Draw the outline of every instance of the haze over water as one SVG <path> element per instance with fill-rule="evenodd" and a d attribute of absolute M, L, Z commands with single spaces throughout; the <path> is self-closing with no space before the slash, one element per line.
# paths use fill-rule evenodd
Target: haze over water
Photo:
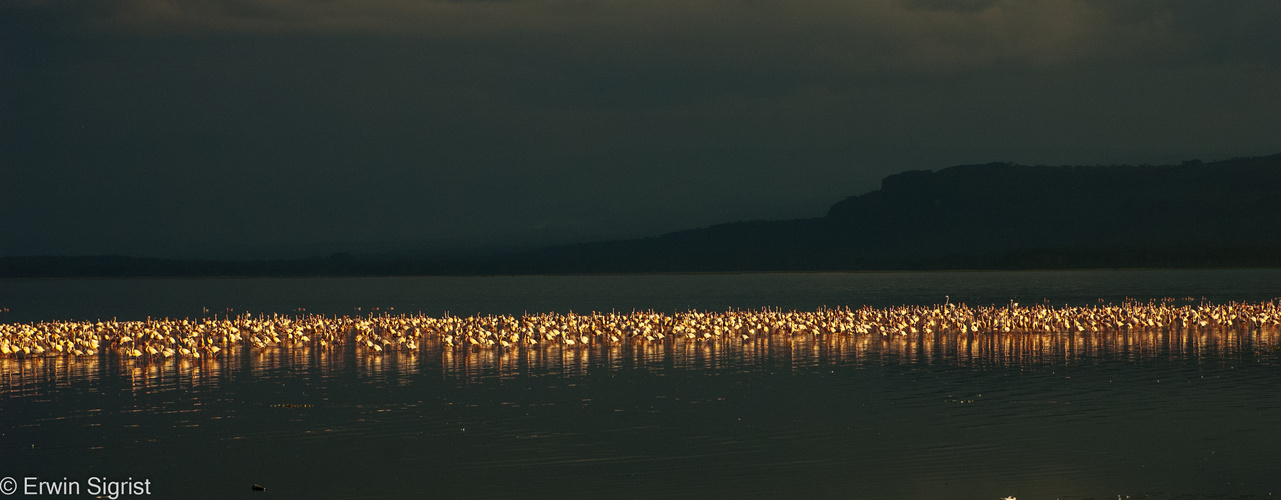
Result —
<path fill-rule="evenodd" d="M 679 311 L 771 308 L 812 310 L 820 307 L 922 305 L 950 302 L 977 305 L 1003 305 L 1009 302 L 1090 305 L 1172 297 L 1227 303 L 1231 301 L 1265 301 L 1281 296 L 1281 269 L 1243 269 L 1235 270 L 1101 270 L 1079 271 L 796 273 L 354 278 L 97 279 L 85 280 L 0 280 L 0 313 L 0 321 L 13 323 L 53 320 L 143 320 L 149 317 L 196 318 L 215 315 L 266 312 L 353 315 L 421 312 L 428 315 L 512 314 L 548 312 Z"/>
<path fill-rule="evenodd" d="M 578 348 L 559 346 L 476 352 L 427 347 L 420 353 L 376 356 L 353 350 L 230 351 L 215 359 L 138 362 L 109 354 L 86 362 L 59 358 L 1 359 L 0 475 L 79 480 L 93 476 L 150 478 L 158 497 L 223 498 L 276 496 L 290 498 L 603 498 L 1034 498 L 1271 498 L 1281 485 L 1281 388 L 1276 330 L 1220 329 L 1201 333 L 932 335 L 892 338 L 856 336 L 821 342 L 777 335 L 758 342 Z M 1001 273 L 900 273 L 265 280 L 113 280 L 0 282 L 4 322 L 39 320 L 200 316 L 223 310 L 344 314 L 391 311 L 458 314 L 647 308 L 656 310 L 930 304 L 943 302 L 1086 304 L 1167 297 L 1257 302 L 1281 296 L 1281 272 L 1252 270 Z M 269 488 L 265 494 L 249 491 L 256 482 Z"/>

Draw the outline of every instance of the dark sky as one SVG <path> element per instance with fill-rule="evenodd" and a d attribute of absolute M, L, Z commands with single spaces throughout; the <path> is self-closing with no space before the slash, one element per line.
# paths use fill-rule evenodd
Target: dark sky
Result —
<path fill-rule="evenodd" d="M 172 257 L 279 257 L 408 250 L 451 251 L 642 236 L 730 221 L 821 216 L 835 200 L 877 188 L 881 177 L 898 171 L 997 161 L 1037 164 L 1169 163 L 1192 158 L 1213 160 L 1281 152 L 1281 1 L 1259 0 L 278 0 L 7 0 L 0 4 L 0 255 L 107 254 Z"/>

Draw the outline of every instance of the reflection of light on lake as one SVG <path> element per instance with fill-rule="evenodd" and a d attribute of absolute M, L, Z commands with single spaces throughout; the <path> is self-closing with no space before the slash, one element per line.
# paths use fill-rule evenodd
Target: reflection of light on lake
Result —
<path fill-rule="evenodd" d="M 161 390 L 216 385 L 222 380 L 293 373 L 332 377 L 353 373 L 361 377 L 397 378 L 429 373 L 464 381 L 491 378 L 504 379 L 525 375 L 584 376 L 590 371 L 638 370 L 643 371 L 787 370 L 809 366 L 942 365 L 977 368 L 1057 366 L 1089 364 L 1107 360 L 1138 362 L 1155 358 L 1184 359 L 1196 362 L 1245 356 L 1281 347 L 1281 332 L 1275 327 L 1206 327 L 1185 329 L 1171 328 L 1103 332 L 989 333 L 936 332 L 894 336 L 793 333 L 775 333 L 741 341 L 728 338 L 705 340 L 670 338 L 663 342 L 613 343 L 586 345 L 543 344 L 502 349 L 463 349 L 448 347 L 438 340 L 425 342 L 419 351 L 375 353 L 354 346 L 321 348 L 305 347 L 257 348 L 245 345 L 224 350 L 217 357 L 189 358 L 133 358 L 110 351 L 93 357 L 52 356 L 20 358 L 0 357 L 0 383 L 9 395 L 19 395 L 51 387 L 65 387 L 73 382 L 118 377 L 137 389 Z"/>

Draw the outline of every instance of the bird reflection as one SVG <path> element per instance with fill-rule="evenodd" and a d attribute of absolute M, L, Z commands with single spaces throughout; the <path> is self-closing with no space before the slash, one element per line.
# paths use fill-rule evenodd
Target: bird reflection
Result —
<path fill-rule="evenodd" d="M 1277 348 L 1281 314 L 1278 302 L 1185 305 L 1177 307 L 1166 301 L 1085 307 L 1007 306 L 973 307 L 949 302 L 943 305 L 820 309 L 815 311 L 729 310 L 724 312 L 545 314 L 514 316 L 429 317 L 421 315 L 335 316 L 246 315 L 197 321 L 164 319 L 133 322 L 50 322 L 0 325 L 0 385 L 13 392 L 31 384 L 61 384 L 123 374 L 135 385 L 194 385 L 232 376 L 278 370 L 308 371 L 322 376 L 353 371 L 378 376 L 401 376 L 427 372 L 462 378 L 518 376 L 525 373 L 582 374 L 591 369 L 700 370 L 873 363 L 880 364 L 944 363 L 965 366 L 1009 366 L 1082 362 L 1103 356 L 1126 358 L 1223 356 Z"/>

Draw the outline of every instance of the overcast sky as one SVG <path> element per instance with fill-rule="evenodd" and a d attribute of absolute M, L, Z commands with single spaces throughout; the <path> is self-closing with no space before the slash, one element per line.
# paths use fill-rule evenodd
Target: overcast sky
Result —
<path fill-rule="evenodd" d="M 439 250 L 517 246 L 652 235 L 733 220 L 820 217 L 836 200 L 878 188 L 881 177 L 898 171 L 997 161 L 1042 164 L 1168 163 L 1193 158 L 1208 160 L 1281 153 L 1281 2 L 1268 0 L 310 0 L 7 0 L 0 4 L 0 255 L 107 254 L 170 257 L 265 257 L 327 255 L 331 251 Z"/>

